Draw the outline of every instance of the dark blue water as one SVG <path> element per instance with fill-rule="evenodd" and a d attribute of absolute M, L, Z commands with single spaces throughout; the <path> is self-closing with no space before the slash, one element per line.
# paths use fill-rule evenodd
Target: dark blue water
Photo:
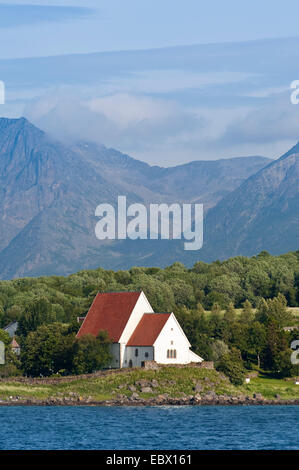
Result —
<path fill-rule="evenodd" d="M 299 406 L 242 406 L 156 407 L 36 407 L 21 407 L 0 407 L 0 449 L 116 449 L 120 450 L 131 449 L 256 449 L 299 449 Z"/>

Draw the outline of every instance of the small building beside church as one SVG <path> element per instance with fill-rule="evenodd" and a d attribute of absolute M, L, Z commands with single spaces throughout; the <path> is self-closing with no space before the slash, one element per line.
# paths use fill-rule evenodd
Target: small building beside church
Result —
<path fill-rule="evenodd" d="M 11 346 L 12 350 L 15 354 L 19 356 L 21 351 L 20 346 L 17 342 L 15 336 L 16 332 L 18 328 L 18 322 L 12 322 L 2 329 L 6 332 L 7 332 L 12 339 Z"/>
<path fill-rule="evenodd" d="M 7 332 L 12 339 L 15 335 L 18 328 L 18 323 L 17 321 L 9 323 L 7 326 L 6 326 L 2 329 Z"/>
<path fill-rule="evenodd" d="M 141 292 L 120 292 L 98 293 L 81 325 L 77 335 L 78 339 L 89 333 L 96 337 L 101 330 L 106 330 L 112 342 L 111 351 L 113 358 L 111 366 L 115 368 L 134 367 L 143 367 L 146 361 L 154 361 L 160 364 L 186 364 L 204 361 L 201 357 L 190 350 L 191 346 L 177 319 L 173 313 L 155 313 L 152 308 L 145 294 Z"/>
<path fill-rule="evenodd" d="M 11 344 L 12 351 L 18 356 L 19 356 L 21 351 L 20 346 L 16 340 L 14 336 Z"/>

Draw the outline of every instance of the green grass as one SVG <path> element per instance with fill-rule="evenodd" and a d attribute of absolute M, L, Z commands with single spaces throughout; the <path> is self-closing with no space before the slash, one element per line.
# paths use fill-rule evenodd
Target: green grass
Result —
<path fill-rule="evenodd" d="M 94 401 L 101 401 L 115 398 L 120 394 L 130 397 L 134 393 L 127 388 L 131 385 L 136 386 L 139 396 L 145 398 L 154 397 L 163 394 L 167 394 L 171 397 L 181 397 L 185 395 L 195 395 L 193 388 L 196 382 L 202 387 L 201 395 L 213 390 L 218 394 L 237 396 L 241 394 L 251 396 L 255 393 L 260 393 L 266 398 L 274 398 L 277 393 L 284 399 L 299 398 L 299 386 L 295 385 L 293 381 L 278 380 L 262 375 L 251 380 L 250 384 L 245 384 L 236 388 L 229 381 L 215 370 L 208 370 L 191 367 L 178 368 L 174 367 L 165 367 L 155 371 L 140 369 L 131 369 L 122 373 L 113 373 L 100 377 L 94 377 L 86 379 L 79 378 L 66 383 L 58 381 L 50 384 L 44 378 L 44 385 L 40 380 L 35 384 L 26 384 L 12 380 L 0 382 L 0 399 L 5 400 L 17 396 L 22 399 L 31 398 L 42 400 L 52 397 L 59 398 L 90 399 Z M 140 388 L 134 383 L 142 379 L 150 381 L 154 378 L 158 383 L 158 387 L 152 389 L 152 393 L 141 393 Z"/>
<path fill-rule="evenodd" d="M 288 307 L 287 310 L 292 314 L 292 318 L 289 325 L 287 326 L 293 326 L 298 325 L 299 327 L 299 307 Z M 209 319 L 211 315 L 211 311 L 210 310 L 206 310 L 204 311 L 206 318 L 208 318 Z M 243 309 L 235 309 L 236 314 L 237 318 L 240 316 Z M 221 310 L 220 314 L 223 318 L 225 311 L 225 310 Z M 252 308 L 252 312 L 255 313 L 256 313 L 257 309 L 256 308 Z"/>
<path fill-rule="evenodd" d="M 288 399 L 299 398 L 299 386 L 295 384 L 294 380 L 288 380 L 276 379 L 271 377 L 267 377 L 265 374 L 261 374 L 259 377 L 251 379 L 250 383 L 242 386 L 245 394 L 251 395 L 254 393 L 258 393 L 262 394 L 264 398 L 273 399 L 278 394 L 283 399 Z"/>
<path fill-rule="evenodd" d="M 290 311 L 291 311 L 292 315 L 296 317 L 299 317 L 299 307 L 292 307 L 291 309 L 291 307 L 287 309 Z"/>
<path fill-rule="evenodd" d="M 46 385 L 42 385 L 34 386 L 21 384 L 17 382 L 9 381 L 11 382 L 0 382 L 0 399 L 7 400 L 10 396 L 14 397 L 18 396 L 22 398 L 30 398 L 45 399 L 51 396 L 51 387 Z"/>
<path fill-rule="evenodd" d="M 295 317 L 299 317 L 299 307 L 287 307 L 287 310 L 291 312 L 291 314 Z M 243 309 L 239 308 L 241 309 L 235 309 L 236 314 L 239 315 L 240 315 Z M 205 314 L 207 314 L 207 316 L 210 316 L 211 312 L 210 310 L 205 310 Z M 257 308 L 252 308 L 252 312 L 255 313 L 256 313 Z M 221 310 L 221 314 L 223 314 L 224 316 L 225 310 Z"/>
<path fill-rule="evenodd" d="M 45 379 L 45 385 L 41 385 L 40 382 L 36 385 L 25 385 L 16 381 L 10 381 L 0 382 L 0 399 L 6 399 L 12 396 L 19 396 L 23 398 L 32 397 L 38 399 L 44 399 L 50 397 L 70 397 L 73 393 L 85 399 L 89 397 L 98 401 L 115 398 L 119 393 L 130 397 L 133 392 L 128 389 L 128 386 L 133 385 L 135 386 L 135 382 L 144 379 L 150 381 L 154 379 L 158 381 L 158 387 L 153 389 L 153 393 L 141 393 L 140 387 L 136 387 L 140 396 L 145 398 L 167 393 L 171 397 L 181 397 L 183 394 L 190 395 L 194 394 L 193 388 L 195 383 L 200 383 L 202 387 L 203 393 L 213 390 L 220 393 L 237 394 L 238 392 L 229 382 L 226 378 L 222 378 L 216 371 L 212 370 L 197 369 L 190 367 L 182 368 L 166 367 L 156 371 L 148 371 L 141 369 L 132 369 L 124 373 L 112 373 L 103 377 L 99 377 L 86 379 L 80 379 L 62 383 L 57 381 L 57 384 L 51 385 L 47 384 L 47 379 Z M 124 384 L 125 388 L 118 388 Z"/>

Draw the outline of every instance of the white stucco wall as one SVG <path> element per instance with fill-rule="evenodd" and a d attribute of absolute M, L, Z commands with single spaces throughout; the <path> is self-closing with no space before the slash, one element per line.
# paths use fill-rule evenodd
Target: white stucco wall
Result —
<path fill-rule="evenodd" d="M 190 344 L 188 340 L 176 319 L 174 315 L 172 314 L 164 326 L 159 335 L 154 345 L 154 359 L 157 363 L 164 364 L 185 364 L 190 363 L 190 356 L 189 352 L 190 348 Z M 176 350 L 176 358 L 167 358 L 167 350 Z"/>
<path fill-rule="evenodd" d="M 123 362 L 123 367 L 130 367 L 130 359 L 132 362 L 132 367 L 141 367 L 143 362 L 147 361 L 151 361 L 154 360 L 154 348 L 150 346 L 137 347 L 133 346 L 128 346 L 125 348 Z M 136 356 L 135 351 L 138 350 L 138 356 Z M 145 353 L 147 353 L 149 357 L 146 357 Z"/>
<path fill-rule="evenodd" d="M 120 344 L 118 343 L 113 343 L 110 348 L 111 354 L 113 358 L 111 363 L 111 367 L 114 368 L 120 368 L 120 364 L 119 360 L 120 356 Z"/>
<path fill-rule="evenodd" d="M 194 351 L 189 350 L 189 362 L 192 362 L 199 363 L 204 361 L 204 359 L 193 352 Z"/>
<path fill-rule="evenodd" d="M 151 306 L 143 292 L 142 291 L 137 301 L 130 317 L 127 324 L 124 329 L 119 342 L 121 343 L 121 366 L 126 368 L 125 360 L 124 356 L 127 343 L 142 317 L 144 313 L 153 313 L 153 310 Z"/>

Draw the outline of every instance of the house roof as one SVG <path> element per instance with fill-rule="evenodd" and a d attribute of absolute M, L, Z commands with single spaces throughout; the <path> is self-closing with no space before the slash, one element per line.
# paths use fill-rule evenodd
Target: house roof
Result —
<path fill-rule="evenodd" d="M 3 326 L 3 330 L 5 330 L 13 326 L 17 326 L 16 327 L 18 326 L 18 322 L 16 321 L 12 322 L 9 323 L 9 324 L 4 327 Z"/>
<path fill-rule="evenodd" d="M 142 317 L 136 328 L 128 341 L 127 346 L 153 346 L 156 340 L 171 314 L 172 313 L 145 313 Z"/>
<path fill-rule="evenodd" d="M 110 292 L 108 293 L 98 293 L 91 306 L 76 336 L 79 338 L 86 334 L 97 336 L 100 330 L 106 330 L 110 338 L 113 342 L 118 342 L 128 321 L 138 299 L 142 292 Z"/>
<path fill-rule="evenodd" d="M 13 338 L 11 345 L 12 348 L 20 348 L 20 347 L 15 338 Z"/>

